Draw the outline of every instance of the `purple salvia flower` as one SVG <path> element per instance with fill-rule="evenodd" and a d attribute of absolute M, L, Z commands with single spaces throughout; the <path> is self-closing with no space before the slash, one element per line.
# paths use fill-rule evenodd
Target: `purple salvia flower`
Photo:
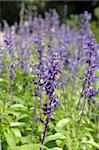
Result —
<path fill-rule="evenodd" d="M 43 119 L 37 117 L 36 119 L 39 123 L 43 123 L 44 125 L 44 123 Z"/>
<path fill-rule="evenodd" d="M 3 117 L 2 114 L 1 116 L 0 114 L 0 121 Z"/>
<path fill-rule="evenodd" d="M 44 141 L 46 133 L 48 126 L 51 116 L 54 112 L 54 109 L 55 107 L 60 105 L 60 101 L 59 103 L 56 99 L 55 90 L 57 86 L 57 76 L 60 72 L 60 64 L 58 59 L 57 61 L 57 53 L 53 54 L 52 53 L 52 58 L 51 56 L 49 60 L 48 58 L 47 64 L 46 62 L 47 66 L 48 72 L 46 72 L 44 81 L 44 85 L 45 91 L 49 98 L 49 99 L 48 103 L 44 104 L 42 110 L 43 108 L 44 114 L 45 116 L 46 114 L 46 119 L 45 128 L 43 134 L 42 141 L 41 139 L 41 144 L 44 144 Z"/>
<path fill-rule="evenodd" d="M 87 89 L 89 88 L 90 90 L 90 86 L 93 87 L 93 88 L 95 91 L 94 86 L 97 79 L 95 72 L 97 70 L 99 62 L 98 58 L 97 47 L 97 46 L 94 35 L 93 36 L 92 32 L 88 31 L 90 32 L 87 32 L 84 38 L 83 44 L 83 48 L 85 53 L 85 60 L 88 65 L 86 73 L 86 75 L 85 79 L 86 83 L 85 86 L 87 83 Z M 86 87 L 85 90 L 86 92 Z"/>
<path fill-rule="evenodd" d="M 7 34 L 7 32 L 4 36 L 4 41 L 6 44 L 7 50 L 10 56 L 11 54 L 12 56 L 13 50 L 13 44 L 14 38 L 12 34 L 11 33 Z"/>
<path fill-rule="evenodd" d="M 0 73 L 3 71 L 4 63 L 3 50 L 3 48 L 0 48 Z"/>
<path fill-rule="evenodd" d="M 40 99 L 40 114 L 41 116 L 42 105 L 42 101 L 41 97 L 42 99 L 42 94 L 41 92 L 43 84 L 42 85 L 42 80 L 44 77 L 43 72 L 44 58 L 44 45 L 45 47 L 43 40 L 43 38 L 41 34 L 38 34 L 37 38 L 36 35 L 33 37 L 33 42 L 35 46 L 36 46 L 35 51 L 34 51 L 37 56 L 38 60 L 38 64 L 37 64 L 33 66 L 34 70 L 34 75 L 35 73 L 38 77 L 38 81 L 37 82 L 33 81 L 34 84 L 37 85 L 37 88 L 34 92 L 35 97 L 36 96 L 34 100 L 34 113 L 33 120 L 32 125 L 33 123 L 33 129 L 34 127 L 34 121 L 36 116 L 36 112 L 37 98 L 38 96 Z"/>
<path fill-rule="evenodd" d="M 90 100 L 88 99 L 93 99 L 96 95 L 98 93 L 94 86 L 96 81 L 97 76 L 96 78 L 95 71 L 97 70 L 99 62 L 98 59 L 97 46 L 95 38 L 93 34 L 90 29 L 88 22 L 89 21 L 91 17 L 90 16 L 86 11 L 82 16 L 83 23 L 81 31 L 83 33 L 82 36 L 83 49 L 85 56 L 84 54 L 85 60 L 86 65 L 87 63 L 87 70 L 86 68 L 85 78 L 82 91 L 80 97 L 79 101 L 77 106 L 78 106 L 81 98 L 82 97 L 84 98 L 83 107 L 80 118 L 79 122 L 79 126 L 82 118 L 82 117 L 85 105 L 87 99 Z M 85 27 L 87 28 L 84 28 Z"/>
<path fill-rule="evenodd" d="M 60 72 L 60 64 L 58 58 L 57 53 L 52 51 L 53 50 L 50 50 L 47 57 L 45 59 L 44 55 L 43 58 L 39 59 L 39 64 L 37 65 L 37 69 L 36 73 L 38 77 L 38 79 L 39 79 L 37 84 L 41 90 L 45 92 L 49 99 L 47 103 L 43 104 L 42 110 L 44 111 L 43 113 L 46 117 L 45 124 L 45 128 L 43 134 L 43 136 L 41 140 L 41 144 L 44 144 L 44 141 L 46 133 L 48 126 L 51 116 L 54 112 L 54 109 L 55 107 L 60 105 L 60 102 L 57 101 L 57 96 L 55 94 L 55 89 L 56 89 L 58 85 L 57 80 L 57 76 Z M 38 56 L 42 55 L 41 54 L 41 52 L 40 52 Z"/>
<path fill-rule="evenodd" d="M 16 75 L 15 68 L 16 68 L 14 62 L 13 64 L 14 58 L 14 41 L 15 37 L 14 34 L 14 30 L 12 27 L 12 32 L 8 34 L 6 33 L 4 36 L 4 41 L 6 44 L 8 55 L 9 62 L 8 67 L 8 79 L 9 83 L 8 88 L 11 95 L 11 100 L 13 104 L 13 83 Z"/>

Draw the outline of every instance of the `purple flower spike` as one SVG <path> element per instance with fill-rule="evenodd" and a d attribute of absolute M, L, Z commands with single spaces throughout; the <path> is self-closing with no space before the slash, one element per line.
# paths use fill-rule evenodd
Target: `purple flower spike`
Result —
<path fill-rule="evenodd" d="M 91 20 L 92 16 L 91 14 L 90 14 L 86 11 L 82 14 L 81 15 L 83 21 L 87 21 Z"/>
<path fill-rule="evenodd" d="M 84 82 L 81 94 L 80 95 L 79 101 L 77 105 L 77 107 L 79 106 L 81 97 L 83 97 L 84 101 L 83 100 L 83 105 L 81 114 L 79 122 L 79 127 L 82 119 L 82 118 L 86 101 L 88 101 L 89 108 L 90 110 L 90 100 L 93 100 L 96 95 L 98 92 L 95 87 L 95 82 L 96 84 L 97 79 L 95 71 L 97 70 L 99 62 L 98 51 L 98 46 L 96 42 L 95 38 L 90 28 L 89 20 L 91 19 L 91 15 L 86 12 L 85 13 L 81 15 L 82 19 L 82 24 L 81 33 L 82 39 L 81 37 L 82 46 L 84 54 L 84 58 L 87 68 L 86 66 L 86 71 L 84 79 Z"/>
<path fill-rule="evenodd" d="M 2 114 L 1 116 L 0 114 L 0 121 L 3 117 Z"/>
<path fill-rule="evenodd" d="M 54 100 L 53 102 L 53 106 L 56 107 L 61 105 L 61 102 Z"/>
<path fill-rule="evenodd" d="M 36 120 L 40 123 L 43 123 L 44 125 L 44 122 L 42 118 L 38 118 L 37 116 Z"/>
<path fill-rule="evenodd" d="M 88 97 L 92 99 L 99 93 L 99 91 L 90 87 L 91 88 L 89 88 L 84 91 L 84 96 L 85 94 L 87 98 Z"/>

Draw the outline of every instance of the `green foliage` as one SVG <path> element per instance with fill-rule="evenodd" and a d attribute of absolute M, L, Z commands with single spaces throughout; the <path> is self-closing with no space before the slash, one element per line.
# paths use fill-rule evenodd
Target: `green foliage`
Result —
<path fill-rule="evenodd" d="M 99 21 L 99 7 L 97 7 L 98 8 L 95 8 L 94 12 L 95 16 L 98 18 Z"/>
<path fill-rule="evenodd" d="M 5 86 L 2 92 L 1 90 L 0 99 L 0 113 L 3 117 L 0 121 L 0 125 L 1 145 L 3 149 L 4 150 L 39 150 L 40 146 L 39 141 L 40 143 L 40 138 L 44 128 L 43 124 L 40 124 L 35 121 L 35 129 L 33 134 L 32 131 L 32 124 L 33 106 L 33 102 L 34 96 L 30 94 L 29 90 L 26 90 L 28 88 L 29 89 L 28 84 L 26 83 L 23 95 L 20 93 L 24 90 L 19 87 L 15 87 L 19 94 L 13 96 L 14 103 L 12 106 L 10 96 L 5 94 L 6 87 Z M 71 149 L 75 150 L 84 149 L 89 150 L 94 150 L 99 149 L 98 138 L 97 125 L 96 121 L 93 117 L 93 111 L 97 104 L 93 104 L 93 109 L 91 113 L 91 118 L 86 118 L 87 114 L 87 106 L 82 120 L 82 122 L 80 127 L 78 130 L 77 124 L 78 126 L 77 122 L 79 118 L 79 112 L 81 111 L 74 112 L 78 95 L 75 92 L 74 102 L 70 101 L 70 90 L 68 87 L 67 92 L 67 98 L 68 98 L 66 106 L 66 112 L 65 112 L 63 103 L 62 106 L 56 109 L 56 113 L 53 117 L 49 125 L 49 129 L 47 133 L 47 136 L 45 140 L 45 146 L 42 148 L 45 150 L 67 150 L 65 149 L 71 150 Z M 63 98 L 59 90 L 57 90 L 58 96 L 62 103 Z M 19 78 L 21 81 L 24 76 L 18 75 L 19 77 L 18 76 L 17 84 L 19 84 Z M 1 78 L 0 81 L 3 84 L 5 84 L 6 78 L 5 80 Z M 96 103 L 98 98 L 99 97 L 96 97 Z M 32 77 L 30 77 L 26 79 L 28 80 Z"/>

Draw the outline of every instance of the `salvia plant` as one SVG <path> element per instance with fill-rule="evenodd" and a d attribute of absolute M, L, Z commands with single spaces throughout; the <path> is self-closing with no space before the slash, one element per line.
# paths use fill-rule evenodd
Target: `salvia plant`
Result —
<path fill-rule="evenodd" d="M 94 100 L 94 98 L 98 92 L 98 91 L 95 87 L 96 80 L 98 79 L 95 73 L 95 71 L 99 68 L 98 59 L 97 48 L 97 44 L 94 36 L 91 30 L 90 29 L 90 24 L 87 22 L 91 19 L 91 15 L 86 12 L 85 10 L 85 13 L 81 15 L 82 19 L 82 27 L 81 31 L 82 35 L 81 34 L 82 38 L 82 43 L 84 54 L 85 55 L 84 58 L 86 60 L 84 60 L 87 65 L 85 73 L 85 77 L 83 79 L 84 81 L 82 91 L 80 97 L 81 98 L 82 97 L 84 98 L 84 102 L 82 111 L 80 119 L 81 120 L 84 109 L 84 104 L 85 106 L 86 100 L 87 100 L 89 104 L 88 103 L 89 107 L 89 112 L 90 110 L 90 106 L 91 102 L 90 101 Z M 80 100 L 79 98 L 79 103 L 80 101 Z"/>
<path fill-rule="evenodd" d="M 31 9 L 28 17 L 24 16 L 26 12 L 24 2 L 22 5 L 19 24 L 16 23 L 10 27 L 5 20 L 3 32 L 0 31 L 0 53 L 0 150 L 76 150 L 94 150 L 99 149 L 98 120 L 99 122 L 98 111 L 98 97 L 99 91 L 98 87 L 99 83 L 99 45 L 93 32 L 90 21 L 91 21 L 91 14 L 86 11 L 76 18 L 73 25 L 70 25 L 65 11 L 64 13 L 66 17 L 65 21 L 61 22 L 59 17 L 55 9 L 51 9 L 49 12 L 45 12 L 45 16 L 32 16 Z"/>

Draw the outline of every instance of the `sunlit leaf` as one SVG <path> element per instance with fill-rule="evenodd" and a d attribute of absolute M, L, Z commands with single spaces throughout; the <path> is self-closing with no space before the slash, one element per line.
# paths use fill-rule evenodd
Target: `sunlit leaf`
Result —
<path fill-rule="evenodd" d="M 71 120 L 69 118 L 65 118 L 61 120 L 57 123 L 56 127 L 62 128 L 63 127 Z"/>
<path fill-rule="evenodd" d="M 66 137 L 60 133 L 55 133 L 57 134 L 51 135 L 46 137 L 45 142 L 46 143 L 50 141 L 61 139 L 61 140 L 66 139 Z"/>
<path fill-rule="evenodd" d="M 26 124 L 23 122 L 11 122 L 10 125 L 12 127 L 20 126 L 24 126 Z"/>
<path fill-rule="evenodd" d="M 82 143 L 89 144 L 99 149 L 99 144 L 98 144 L 92 140 L 87 141 L 85 140 L 83 141 L 82 142 Z"/>

